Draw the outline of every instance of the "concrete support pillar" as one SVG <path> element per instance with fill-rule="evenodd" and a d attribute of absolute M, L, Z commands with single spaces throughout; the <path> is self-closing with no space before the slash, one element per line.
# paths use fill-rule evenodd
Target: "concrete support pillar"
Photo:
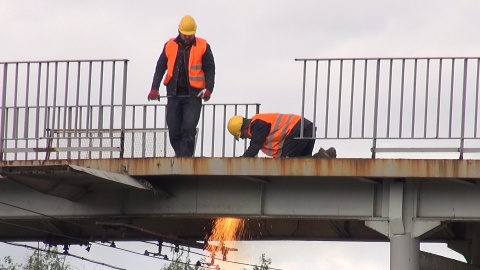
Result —
<path fill-rule="evenodd" d="M 401 235 L 392 235 L 390 238 L 390 270 L 402 270 L 406 269 L 413 270 L 420 270 L 420 241 L 409 233 Z"/>
<path fill-rule="evenodd" d="M 388 204 L 383 205 L 387 208 L 388 222 L 382 221 L 374 221 L 366 222 L 366 225 L 389 237 L 390 241 L 390 270 L 420 270 L 420 236 L 426 232 L 440 225 L 439 221 L 416 221 L 417 188 L 415 181 L 411 179 L 406 179 L 406 181 L 397 181 L 385 183 L 386 193 L 384 198 L 388 198 Z"/>

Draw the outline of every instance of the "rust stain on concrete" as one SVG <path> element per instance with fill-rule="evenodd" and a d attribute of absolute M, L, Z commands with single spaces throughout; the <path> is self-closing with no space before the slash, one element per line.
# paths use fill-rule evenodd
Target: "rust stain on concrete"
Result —
<path fill-rule="evenodd" d="M 449 160 L 417 159 L 317 159 L 295 158 L 283 159 L 261 158 L 205 158 L 144 158 L 122 159 L 74 160 L 32 161 L 6 161 L 0 162 L 0 170 L 6 170 L 10 167 L 34 167 L 46 169 L 50 166 L 54 167 L 69 164 L 112 172 L 121 172 L 122 167 L 128 168 L 128 175 L 237 175 L 260 176 L 291 176 L 366 177 L 410 177 L 463 178 L 480 178 L 480 160 Z"/>

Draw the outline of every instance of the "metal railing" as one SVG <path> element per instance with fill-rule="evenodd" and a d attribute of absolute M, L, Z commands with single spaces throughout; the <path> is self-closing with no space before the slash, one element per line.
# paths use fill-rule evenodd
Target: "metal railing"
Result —
<path fill-rule="evenodd" d="M 126 105 L 127 77 L 128 59 L 112 60 L 45 61 L 29 62 L 0 62 L 1 71 L 0 80 L 1 91 L 0 100 L 0 160 L 34 160 L 57 159 L 112 158 L 166 157 L 175 155 L 169 141 L 165 118 L 165 98 L 159 103 L 152 102 L 148 104 Z M 260 111 L 260 104 L 208 104 L 203 105 L 198 131 L 195 156 L 234 156 L 242 154 L 246 147 L 246 142 L 239 143 L 226 133 L 226 124 L 230 117 L 237 114 L 251 116 Z"/>
<path fill-rule="evenodd" d="M 316 124 L 315 139 L 331 139 L 347 141 L 358 139 L 369 141 L 373 159 L 381 152 L 457 152 L 461 160 L 465 153 L 480 153 L 478 113 L 479 99 L 480 58 L 465 57 L 449 58 L 381 58 L 295 59 L 303 63 L 302 114 Z M 171 156 L 165 118 L 165 99 L 158 103 L 126 105 L 128 59 L 113 60 L 46 61 L 30 62 L 0 62 L 1 73 L 0 78 L 1 95 L 0 100 L 0 160 L 30 159 L 97 158 Z M 195 156 L 216 157 L 228 157 L 241 155 L 247 146 L 247 141 L 237 142 L 226 132 L 226 123 L 231 116 L 238 114 L 250 117 L 260 111 L 260 104 L 217 104 L 205 103 L 203 107 L 198 130 Z"/>
<path fill-rule="evenodd" d="M 125 129 L 124 122 L 118 120 L 125 118 L 125 96 L 127 84 L 127 72 L 128 60 L 79 60 L 57 61 L 7 62 L 0 62 L 3 76 L 0 77 L 1 86 L 0 139 L 0 159 L 42 159 L 41 153 L 48 153 L 47 139 L 49 130 L 74 130 L 74 137 L 81 137 L 77 131 L 82 130 L 86 131 L 117 128 L 123 131 Z M 33 150 L 33 153 L 26 154 L 28 150 Z M 109 111 L 108 115 L 104 112 L 107 108 Z M 120 104 L 117 108 L 113 104 Z M 22 153 L 21 149 L 27 150 Z M 6 155 L 10 152 L 11 156 Z"/>
<path fill-rule="evenodd" d="M 303 62 L 303 78 L 302 115 L 314 122 L 317 128 L 316 139 L 367 139 L 371 141 L 372 159 L 380 152 L 458 152 L 461 160 L 465 153 L 480 152 L 478 122 L 480 57 L 453 57 L 451 58 L 376 58 L 294 59 Z"/>
<path fill-rule="evenodd" d="M 167 157 L 174 156 L 174 152 L 169 142 L 168 130 L 166 126 L 166 104 L 157 103 L 145 105 L 91 105 L 87 110 L 86 106 L 73 106 L 57 108 L 55 113 L 47 110 L 46 123 L 51 122 L 50 118 L 61 115 L 66 115 L 65 126 L 62 118 L 56 117 L 56 124 L 49 126 L 43 124 L 31 130 L 27 126 L 25 132 L 15 132 L 21 122 L 10 116 L 15 110 L 22 115 L 30 108 L 20 107 L 13 108 L 9 107 L 5 108 L 7 118 L 12 120 L 6 122 L 5 132 L 12 135 L 3 138 L 3 160 L 32 160 L 65 159 L 118 158 Z M 218 157 L 231 157 L 241 155 L 247 147 L 246 141 L 238 142 L 226 131 L 226 125 L 230 117 L 238 114 L 251 116 L 259 112 L 261 104 L 204 104 L 197 130 L 195 156 Z M 121 111 L 125 111 L 127 116 L 124 120 L 113 121 L 107 128 L 102 128 L 104 123 L 95 119 L 107 119 Z M 85 121 L 92 124 L 85 128 Z M 65 114 L 63 110 L 70 111 Z"/>
<path fill-rule="evenodd" d="M 230 135 L 226 129 L 228 120 L 233 116 L 239 114 L 250 117 L 260 111 L 260 104 L 254 103 L 232 104 L 222 104 L 204 103 L 202 109 L 198 126 L 195 152 L 194 156 L 201 157 L 233 157 L 243 154 L 247 146 L 246 141 L 238 142 Z M 126 105 L 127 118 L 125 118 L 125 123 L 126 129 L 132 130 L 147 129 L 155 130 L 164 129 L 166 134 L 164 139 L 163 146 L 171 149 L 168 138 L 166 120 L 166 99 L 161 99 L 160 103 L 153 102 L 149 104 L 131 105 Z M 136 149 L 143 149 L 140 146 Z"/>

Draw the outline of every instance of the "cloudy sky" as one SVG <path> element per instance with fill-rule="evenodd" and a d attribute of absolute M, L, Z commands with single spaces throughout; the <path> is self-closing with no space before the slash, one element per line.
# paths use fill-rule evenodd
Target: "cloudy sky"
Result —
<path fill-rule="evenodd" d="M 178 22 L 183 15 L 190 14 L 196 19 L 198 25 L 197 36 L 207 39 L 213 51 L 217 67 L 215 88 L 210 103 L 224 103 L 257 102 L 262 104 L 262 111 L 300 112 L 302 79 L 302 65 L 294 58 L 373 57 L 442 57 L 480 56 L 479 0 L 423 0 L 386 1 L 380 0 L 346 1 L 303 0 L 299 1 L 271 0 L 247 0 L 241 1 L 207 0 L 161 1 L 146 0 L 138 1 L 108 0 L 58 1 L 48 0 L 0 0 L 0 62 L 11 61 L 107 59 L 129 59 L 128 104 L 145 103 L 150 87 L 155 65 L 164 43 L 170 38 L 176 36 Z M 257 243 L 244 249 L 253 264 L 263 252 L 273 260 L 272 267 L 284 269 L 321 269 L 388 269 L 389 261 L 388 244 L 337 243 Z M 112 254 L 99 249 L 96 253 L 83 253 L 79 250 L 77 255 L 130 269 L 159 269 L 158 261 L 116 252 Z M 421 249 L 457 258 L 461 257 L 441 245 L 423 245 Z M 0 244 L 0 257 L 15 254 L 23 258 L 25 250 Z M 109 269 L 80 262 L 87 269 Z"/>

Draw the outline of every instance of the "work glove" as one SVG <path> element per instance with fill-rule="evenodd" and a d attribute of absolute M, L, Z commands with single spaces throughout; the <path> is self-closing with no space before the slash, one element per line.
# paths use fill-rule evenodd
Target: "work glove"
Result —
<path fill-rule="evenodd" d="M 152 89 L 148 95 L 148 99 L 149 101 L 152 100 L 158 100 L 160 99 L 159 94 L 159 90 L 155 89 Z"/>
<path fill-rule="evenodd" d="M 201 98 L 205 101 L 208 101 L 210 99 L 211 95 L 211 91 L 206 89 L 202 89 L 204 90 L 201 90 L 197 96 L 197 97 Z"/>

